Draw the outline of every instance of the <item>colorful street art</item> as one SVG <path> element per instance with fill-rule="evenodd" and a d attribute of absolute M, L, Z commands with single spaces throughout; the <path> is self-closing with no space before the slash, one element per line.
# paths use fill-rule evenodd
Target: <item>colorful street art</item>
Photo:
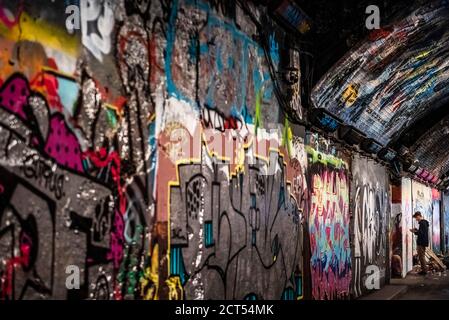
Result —
<path fill-rule="evenodd" d="M 241 8 L 223 1 L 119 1 L 82 0 L 67 3 L 81 6 L 81 30 L 69 33 L 65 28 L 64 3 L 58 4 L 40 19 L 42 8 L 31 1 L 19 1 L 20 5 L 0 4 L 0 141 L 0 299 L 302 299 L 304 295 L 303 224 L 308 211 L 307 159 L 302 138 L 293 134 L 293 125 L 284 117 L 278 102 L 279 90 L 273 78 L 280 69 L 283 32 L 264 14 L 257 15 L 262 20 L 256 23 Z M 293 89 L 283 103 L 302 117 L 298 67 L 289 84 Z M 66 286 L 66 267 L 79 267 L 81 283 L 79 289 L 69 290 Z M 292 66 L 299 66 L 298 54 L 292 53 Z"/>
<path fill-rule="evenodd" d="M 412 214 L 413 216 L 412 189 L 412 180 L 409 178 L 402 178 L 401 185 L 402 216 L 401 223 L 402 221 L 402 267 L 403 265 L 402 277 L 405 277 L 407 273 L 413 269 L 413 235 L 409 230 L 413 228 L 413 221 Z"/>
<path fill-rule="evenodd" d="M 319 82 L 313 89 L 312 100 L 315 107 L 325 108 L 348 124 L 356 127 L 370 137 L 385 145 L 402 132 L 415 120 L 430 109 L 443 105 L 449 97 L 448 87 L 449 75 L 448 61 L 449 53 L 446 49 L 449 41 L 449 8 L 445 1 L 431 1 L 413 12 L 407 17 L 391 26 L 386 26 L 380 30 L 373 30 L 367 39 L 354 49 L 347 53 Z"/>
<path fill-rule="evenodd" d="M 65 17 L 57 12 L 65 12 L 63 4 L 56 5 L 55 10 L 44 19 L 34 19 L 43 9 L 20 0 L 17 5 L 1 3 L 1 12 L 9 12 L 8 17 L 15 16 L 14 21 L 2 19 L 0 23 L 0 43 L 3 49 L 0 58 L 0 186 L 0 248 L 0 299 L 102 299 L 121 298 L 120 273 L 124 255 L 125 241 L 124 233 L 133 210 L 127 199 L 126 174 L 121 170 L 123 163 L 117 153 L 123 145 L 117 138 L 118 105 L 114 106 L 98 100 L 103 87 L 92 78 L 89 71 L 76 63 L 83 57 L 83 48 L 77 35 L 71 35 L 65 31 Z M 69 291 L 66 286 L 67 270 L 69 266 L 76 266 L 80 272 L 80 288 Z M 143 242 L 137 237 L 134 242 Z"/>
<path fill-rule="evenodd" d="M 287 120 L 283 127 L 278 125 L 267 131 L 265 125 L 279 123 L 279 111 L 270 74 L 270 63 L 279 63 L 276 40 L 271 38 L 270 62 L 266 60 L 263 47 L 236 26 L 232 20 L 218 14 L 205 2 L 173 1 L 169 14 L 165 60 L 166 85 L 168 97 L 162 115 L 156 118 L 159 148 L 157 153 L 158 167 L 156 197 L 158 201 L 156 215 L 158 222 L 169 221 L 167 254 L 170 297 L 190 299 L 299 299 L 303 296 L 302 221 L 306 206 L 305 160 L 303 143 L 292 137 Z M 178 50 L 187 42 L 187 50 Z"/>
<path fill-rule="evenodd" d="M 402 254 L 403 252 L 403 241 L 402 226 L 403 222 L 402 205 L 402 191 L 401 184 L 390 184 L 391 198 L 391 212 L 389 220 L 390 221 L 389 226 L 389 238 L 390 244 L 389 248 L 390 258 L 390 262 L 391 278 L 402 278 L 403 266 Z"/>
<path fill-rule="evenodd" d="M 412 181 L 412 204 L 413 210 L 412 214 L 418 211 L 422 213 L 424 219 L 426 219 L 429 223 L 429 225 L 432 226 L 433 221 L 432 216 L 433 218 L 432 195 L 432 189 L 416 181 Z M 433 239 L 433 231 L 430 226 L 429 228 L 429 247 L 432 248 L 432 242 L 430 239 Z M 414 247 L 414 253 L 416 250 L 416 238 L 415 236 L 413 241 Z M 413 220 L 413 227 L 418 229 L 418 224 Z"/>
<path fill-rule="evenodd" d="M 42 299 L 153 300 L 238 299 L 331 300 L 358 297 L 366 293 L 365 281 L 367 265 L 379 266 L 383 285 L 388 265 L 388 228 L 392 217 L 396 242 L 401 239 L 402 276 L 412 269 L 412 210 L 421 210 L 430 222 L 437 207 L 428 188 L 404 178 L 402 182 L 402 207 L 391 217 L 386 168 L 356 156 L 352 164 L 350 154 L 324 137 L 293 123 L 303 119 L 300 50 L 287 41 L 285 30 L 267 15 L 266 8 L 252 3 L 217 0 L 127 1 L 79 0 L 55 1 L 50 9 L 30 0 L 0 2 L 0 215 L 0 300 Z M 393 97 L 399 120 L 410 106 L 397 107 L 402 98 L 393 87 L 376 87 L 377 76 L 372 78 L 378 93 L 348 82 L 341 93 L 347 109 L 357 115 L 351 121 L 367 120 L 362 98 L 381 109 L 382 131 L 368 121 L 373 136 L 384 135 L 389 139 L 392 119 L 382 119 Z M 428 41 L 417 36 L 415 52 L 422 56 L 400 67 L 409 72 L 413 66 L 420 78 L 432 65 L 439 84 L 447 74 L 434 66 L 446 53 L 438 46 L 429 55 L 419 53 L 419 44 Z M 80 30 L 67 30 L 64 12 L 67 5 L 79 6 L 81 14 Z M 448 249 L 449 196 L 442 197 L 445 221 L 443 238 Z M 72 268 L 79 270 L 80 287 L 69 288 L 66 281 Z M 314 99 L 318 106 L 334 93 L 320 86 Z M 402 85 L 408 76 L 389 72 L 378 79 L 390 78 Z M 427 9 L 416 17 L 438 17 L 438 9 Z M 407 24 L 387 36 L 393 43 Z M 446 32 L 431 35 L 446 41 Z M 424 101 L 423 90 L 412 101 Z M 427 85 L 428 80 L 415 80 L 414 85 Z M 443 24 L 438 18 L 426 27 Z M 365 70 L 377 71 L 376 62 Z M 390 100 L 378 98 L 387 91 Z M 384 48 L 379 37 L 375 45 Z M 434 247 L 439 236 L 434 232 Z"/>
<path fill-rule="evenodd" d="M 302 221 L 305 208 L 306 187 L 303 166 L 295 156 L 293 163 L 277 151 L 270 151 L 266 156 L 267 162 L 251 148 L 244 155 L 243 166 L 233 173 L 231 165 L 225 163 L 215 164 L 208 145 L 203 144 L 200 150 L 199 158 L 192 163 L 181 163 L 177 166 L 179 181 L 170 183 L 170 270 L 171 278 L 180 284 L 180 294 L 187 299 L 296 299 L 302 296 L 303 269 L 302 264 Z M 270 167 L 274 170 L 273 174 L 267 174 Z M 254 162 L 251 157 L 261 157 Z"/>
<path fill-rule="evenodd" d="M 312 295 L 315 300 L 332 299 L 344 299 L 349 298 L 352 267 L 351 260 L 350 234 L 349 227 L 350 220 L 349 203 L 349 191 L 348 164 L 334 155 L 321 152 L 313 148 L 309 143 L 307 150 L 309 162 L 310 189 L 311 195 L 311 205 L 308 219 L 311 255 L 310 263 L 312 286 Z"/>
<path fill-rule="evenodd" d="M 444 223 L 444 224 L 442 228 L 443 234 L 444 251 L 445 253 L 449 252 L 449 194 L 447 193 L 443 193 L 442 198 L 442 202 L 443 210 L 442 210 L 444 218 L 443 217 Z"/>
<path fill-rule="evenodd" d="M 441 253 L 441 210 L 441 196 L 439 191 L 435 189 L 432 189 L 432 248 L 435 253 Z"/>
<path fill-rule="evenodd" d="M 412 146 L 411 151 L 419 161 L 420 165 L 424 168 L 429 168 L 429 171 L 435 176 L 439 177 L 443 174 L 449 171 L 449 163 L 446 152 L 434 152 L 434 150 L 447 150 L 449 147 L 449 133 L 447 129 L 449 126 L 449 116 L 445 116 L 429 129 L 427 133 L 421 136 Z"/>
<path fill-rule="evenodd" d="M 401 203 L 392 203 L 391 209 L 390 228 L 390 255 L 391 277 L 402 277 L 403 268 L 402 253 L 402 237 L 403 239 L 402 230 L 402 220 Z"/>
<path fill-rule="evenodd" d="M 351 206 L 352 216 L 353 246 L 352 252 L 353 262 L 353 284 L 352 288 L 354 297 L 358 297 L 368 291 L 365 284 L 367 276 L 372 274 L 366 270 L 368 266 L 378 266 L 380 273 L 380 285 L 384 286 L 386 278 L 386 270 L 389 255 L 387 247 L 387 234 L 390 212 L 389 180 L 386 168 L 367 158 L 358 156 L 354 156 L 352 162 Z"/>

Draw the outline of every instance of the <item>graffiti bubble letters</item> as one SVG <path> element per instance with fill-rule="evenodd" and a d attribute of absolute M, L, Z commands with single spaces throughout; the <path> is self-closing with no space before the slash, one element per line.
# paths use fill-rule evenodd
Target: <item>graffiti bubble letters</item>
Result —
<path fill-rule="evenodd" d="M 279 129 L 258 129 L 257 135 L 252 134 L 243 130 L 226 129 L 222 132 L 214 129 L 205 128 L 202 132 L 203 139 L 187 138 L 188 134 L 185 128 L 181 127 L 170 130 L 169 134 L 170 150 L 168 150 L 169 158 L 174 165 L 184 159 L 192 159 L 196 157 L 200 151 L 203 143 L 206 145 L 209 152 L 214 157 L 210 160 L 216 164 L 225 164 L 237 165 L 241 164 L 242 159 L 242 155 L 234 150 L 240 150 L 246 145 L 251 144 L 254 157 L 248 159 L 250 165 L 255 165 L 259 163 L 256 156 L 262 155 L 268 158 L 269 151 L 277 150 L 281 147 L 279 137 L 281 134 Z M 272 175 L 276 172 L 274 164 L 267 169 L 266 175 Z"/>
<path fill-rule="evenodd" d="M 65 196 L 64 189 L 64 175 L 56 174 L 52 167 L 44 161 L 37 155 L 32 155 L 25 158 L 24 165 L 22 169 L 25 176 L 28 178 L 37 180 L 39 184 L 54 193 L 55 196 L 58 200 Z"/>
<path fill-rule="evenodd" d="M 113 30 L 115 22 L 114 17 L 114 13 L 112 1 L 88 0 L 80 0 L 81 10 L 82 43 L 94 56 L 98 61 L 103 62 L 103 55 L 109 54 L 111 50 L 111 34 Z"/>
<path fill-rule="evenodd" d="M 352 218 L 353 241 L 353 271 L 353 293 L 356 298 L 366 293 L 366 290 L 372 290 L 376 284 L 374 280 L 375 276 L 379 278 L 379 287 L 385 285 L 385 277 L 388 251 L 387 246 L 387 240 L 386 231 L 388 224 L 388 219 L 391 215 L 390 211 L 389 185 L 387 172 L 385 168 L 372 161 L 362 157 L 354 156 L 352 164 L 352 172 L 354 178 L 352 182 L 351 192 L 353 219 Z M 376 273 L 374 267 L 381 271 Z"/>

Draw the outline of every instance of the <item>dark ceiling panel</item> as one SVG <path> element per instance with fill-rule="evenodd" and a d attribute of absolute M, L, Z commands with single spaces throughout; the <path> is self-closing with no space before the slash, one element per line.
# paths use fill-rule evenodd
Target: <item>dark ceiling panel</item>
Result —
<path fill-rule="evenodd" d="M 357 128 L 370 137 L 385 145 L 420 118 L 443 104 L 449 95 L 449 7 L 439 0 L 430 5 L 423 5 L 409 16 L 378 32 L 372 33 L 368 39 L 358 47 L 345 55 L 318 83 L 313 90 L 312 99 L 314 106 L 324 108 L 345 122 Z"/>
<path fill-rule="evenodd" d="M 418 160 L 421 167 L 428 168 L 430 169 L 431 173 L 439 177 L 443 174 L 449 171 L 449 115 L 442 119 L 435 125 L 414 144 L 411 150 L 414 155 Z"/>
<path fill-rule="evenodd" d="M 312 30 L 301 38 L 302 48 L 307 54 L 305 57 L 313 60 L 312 66 L 313 72 L 311 72 L 308 81 L 313 85 L 345 54 L 368 35 L 369 31 L 365 26 L 366 17 L 367 19 L 366 8 L 370 5 L 375 5 L 379 7 L 381 18 L 381 26 L 387 25 L 399 16 L 403 17 L 409 14 L 422 0 L 295 0 L 298 5 L 312 20 Z"/>

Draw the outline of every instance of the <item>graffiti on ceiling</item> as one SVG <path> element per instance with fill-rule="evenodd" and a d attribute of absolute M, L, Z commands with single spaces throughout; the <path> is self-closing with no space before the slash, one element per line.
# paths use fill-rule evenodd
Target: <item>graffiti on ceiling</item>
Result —
<path fill-rule="evenodd" d="M 323 108 L 340 118 L 344 122 L 355 127 L 382 144 L 386 145 L 396 138 L 416 121 L 444 104 L 449 98 L 449 31 L 449 5 L 442 0 L 420 7 L 407 17 L 380 30 L 376 30 L 360 45 L 345 55 L 314 87 L 311 98 L 315 107 Z"/>
<path fill-rule="evenodd" d="M 412 147 L 411 151 L 419 161 L 420 165 L 427 168 L 432 168 L 431 173 L 436 176 L 440 176 L 449 171 L 449 162 L 447 156 L 447 152 L 434 152 L 437 150 L 449 150 L 449 116 L 446 116 L 436 124 L 425 134 L 420 137 Z"/>

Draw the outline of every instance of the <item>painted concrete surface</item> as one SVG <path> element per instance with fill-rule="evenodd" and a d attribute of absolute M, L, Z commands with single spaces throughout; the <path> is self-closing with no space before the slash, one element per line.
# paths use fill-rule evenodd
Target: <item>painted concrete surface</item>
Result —
<path fill-rule="evenodd" d="M 379 290 L 373 292 L 359 299 L 360 300 L 449 300 L 449 271 L 441 272 L 429 273 L 425 276 L 421 276 L 417 274 L 417 271 L 413 270 L 403 279 L 391 279 L 390 284 L 383 287 Z"/>
<path fill-rule="evenodd" d="M 405 285 L 387 285 L 381 289 L 374 292 L 365 296 L 358 300 L 394 300 L 403 295 L 407 292 L 409 286 Z"/>
<path fill-rule="evenodd" d="M 399 300 L 449 300 L 449 271 L 439 273 L 430 273 L 425 276 L 420 276 L 415 273 L 411 273 L 404 279 L 398 279 L 392 280 L 392 283 L 400 285 L 405 285 L 409 288 L 406 293 L 397 298 Z"/>

